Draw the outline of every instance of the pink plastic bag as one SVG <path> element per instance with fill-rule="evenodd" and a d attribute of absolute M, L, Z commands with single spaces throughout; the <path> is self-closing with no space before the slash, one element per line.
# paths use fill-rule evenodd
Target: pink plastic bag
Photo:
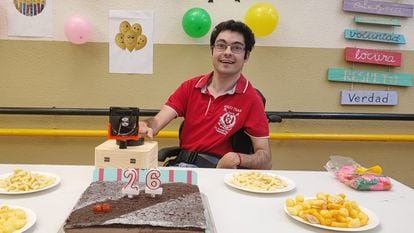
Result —
<path fill-rule="evenodd" d="M 390 190 L 392 185 L 391 184 L 391 179 L 387 176 L 375 174 L 368 172 L 362 173 L 356 171 L 357 169 L 363 167 L 348 157 L 336 156 L 330 156 L 331 160 L 326 164 L 325 168 L 329 171 L 333 173 L 338 180 L 350 187 L 357 190 L 373 191 L 377 191 Z"/>
<path fill-rule="evenodd" d="M 345 184 L 357 190 L 369 190 L 373 191 L 390 190 L 391 188 L 391 180 L 387 177 L 382 175 L 378 175 L 369 173 L 362 174 L 360 175 L 355 172 L 355 167 L 349 166 L 344 166 L 335 173 L 336 178 Z"/>

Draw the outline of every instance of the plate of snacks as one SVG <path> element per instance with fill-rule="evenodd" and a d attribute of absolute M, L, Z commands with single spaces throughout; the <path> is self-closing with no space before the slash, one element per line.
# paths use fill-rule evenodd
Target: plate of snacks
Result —
<path fill-rule="evenodd" d="M 36 172 L 26 171 L 21 169 L 17 169 L 10 173 L 0 175 L 0 194 L 24 194 L 42 191 L 48 189 L 52 188 L 60 183 L 60 177 L 54 174 L 43 172 Z"/>
<path fill-rule="evenodd" d="M 334 195 L 323 193 L 317 193 L 316 197 L 311 197 L 305 198 L 300 195 L 296 195 L 295 199 L 289 198 L 286 200 L 284 210 L 289 216 L 298 221 L 315 227 L 337 231 L 364 231 L 375 228 L 380 222 L 375 213 L 368 209 L 359 205 L 356 201 L 348 200 L 344 194 Z"/>
<path fill-rule="evenodd" d="M 253 171 L 248 171 L 244 172 L 237 172 L 225 175 L 224 182 L 228 185 L 234 188 L 250 192 L 259 193 L 278 193 L 287 192 L 295 188 L 295 183 L 288 178 L 272 173 Z"/>
<path fill-rule="evenodd" d="M 0 222 L 0 231 L 17 233 L 21 233 L 27 230 L 35 224 L 36 220 L 36 214 L 31 210 L 23 207 L 10 205 L 0 205 L 0 219 L 4 219 L 5 221 Z"/>

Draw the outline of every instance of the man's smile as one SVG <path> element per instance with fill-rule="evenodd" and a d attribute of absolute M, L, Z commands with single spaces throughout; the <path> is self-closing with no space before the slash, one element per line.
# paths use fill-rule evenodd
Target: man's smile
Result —
<path fill-rule="evenodd" d="M 233 60 L 225 59 L 219 59 L 219 62 L 227 64 L 234 64 L 235 62 Z"/>

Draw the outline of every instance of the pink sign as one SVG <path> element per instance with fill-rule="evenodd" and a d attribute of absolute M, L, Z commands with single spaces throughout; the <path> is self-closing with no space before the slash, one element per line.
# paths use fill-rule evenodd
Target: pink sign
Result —
<path fill-rule="evenodd" d="M 401 53 L 397 52 L 392 52 L 380 50 L 369 49 L 357 48 L 352 48 L 349 47 L 345 48 L 345 60 L 347 61 L 361 63 L 375 64 L 379 65 L 394 66 L 401 66 Z"/>

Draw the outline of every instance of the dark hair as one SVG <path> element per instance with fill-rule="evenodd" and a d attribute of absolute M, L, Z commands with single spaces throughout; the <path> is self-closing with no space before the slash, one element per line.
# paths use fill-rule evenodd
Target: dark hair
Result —
<path fill-rule="evenodd" d="M 245 48 L 246 52 L 245 59 L 247 55 L 247 54 L 251 52 L 253 48 L 255 43 L 255 39 L 254 35 L 252 31 L 247 25 L 239 21 L 229 20 L 220 23 L 216 25 L 211 34 L 210 41 L 210 45 L 212 49 L 219 33 L 223 31 L 230 30 L 228 31 L 238 32 L 242 34 L 244 38 L 245 42 Z"/>

